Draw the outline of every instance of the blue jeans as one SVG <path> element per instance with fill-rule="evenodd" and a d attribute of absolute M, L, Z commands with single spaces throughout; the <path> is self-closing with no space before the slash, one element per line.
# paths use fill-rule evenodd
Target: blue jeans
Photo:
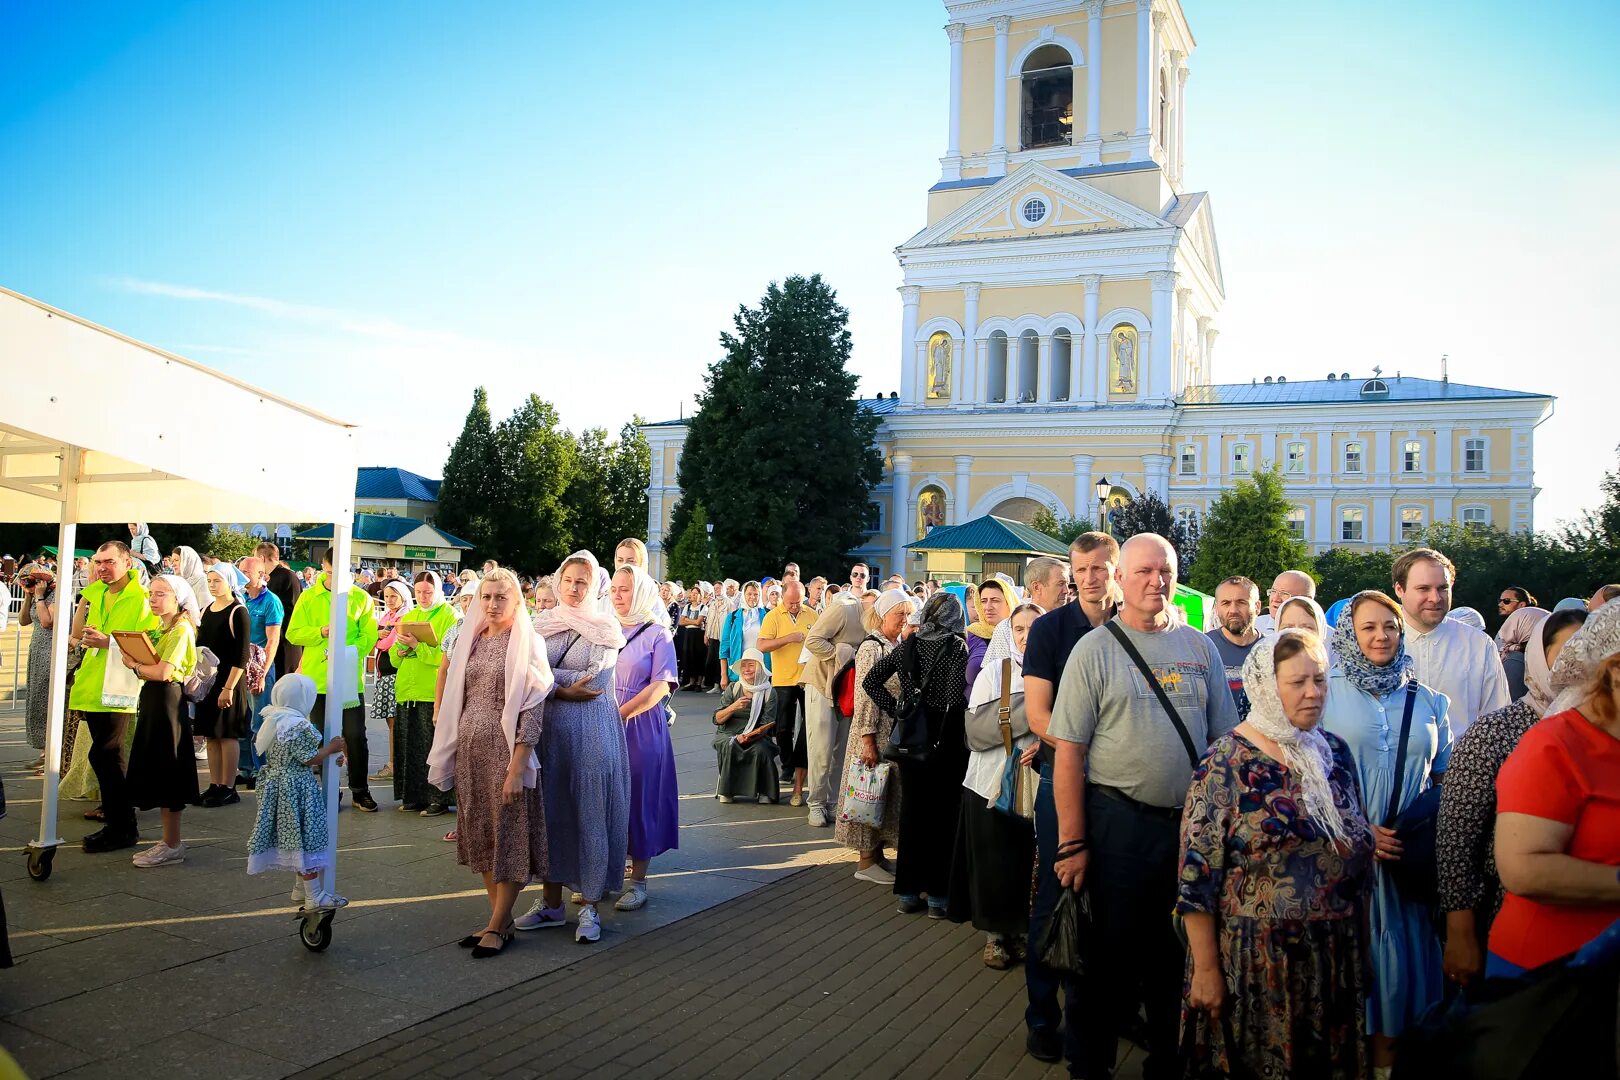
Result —
<path fill-rule="evenodd" d="M 276 679 L 275 669 L 273 664 L 267 669 L 263 693 L 250 695 L 251 713 L 249 735 L 240 740 L 239 773 L 244 776 L 255 777 L 263 764 L 263 759 L 256 750 L 255 742 L 262 723 L 262 710 L 271 703 L 271 695 Z"/>
<path fill-rule="evenodd" d="M 1063 1047 L 1066 1060 L 1072 1065 L 1080 1062 L 1081 991 L 1078 977 L 1049 968 L 1038 960 L 1033 952 L 1063 890 L 1053 868 L 1058 841 L 1058 822 L 1053 790 L 1052 767 L 1042 758 L 1035 804 L 1035 827 L 1037 851 L 1037 882 L 1030 916 L 1029 937 L 1030 954 L 1025 958 L 1025 968 L 1028 1002 L 1025 1017 L 1028 1030 L 1055 1033 L 1063 1021 Z M 1061 1013 L 1059 1002 L 1060 988 L 1064 998 Z"/>

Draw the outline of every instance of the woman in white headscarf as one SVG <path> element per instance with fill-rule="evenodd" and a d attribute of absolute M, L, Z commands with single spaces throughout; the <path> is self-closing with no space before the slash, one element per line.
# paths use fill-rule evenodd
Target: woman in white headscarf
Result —
<path fill-rule="evenodd" d="M 623 887 L 629 828 L 630 770 L 625 733 L 614 692 L 617 655 L 626 643 L 620 623 L 601 596 L 600 569 L 594 556 L 582 550 L 566 558 L 553 578 L 559 605 L 536 616 L 533 626 L 545 643 L 547 659 L 557 680 L 545 712 L 545 738 L 541 746 L 550 869 L 541 898 L 515 923 L 520 931 L 567 925 L 561 892 L 563 883 L 577 884 L 583 903 L 576 928 L 575 939 L 586 944 L 600 940 L 598 901 Z"/>
<path fill-rule="evenodd" d="M 180 836 L 181 814 L 185 807 L 199 803 L 197 772 L 192 747 L 192 727 L 181 689 L 196 667 L 195 626 L 199 603 L 188 582 L 176 575 L 161 575 L 153 581 L 148 594 L 151 610 L 160 620 L 158 631 L 150 635 L 155 663 L 141 664 L 126 651 L 119 656 L 141 681 L 136 726 L 127 772 L 127 790 L 130 802 L 138 810 L 162 809 L 162 840 L 132 858 L 136 867 L 149 868 L 183 862 L 186 850 Z"/>
<path fill-rule="evenodd" d="M 742 586 L 738 606 L 726 615 L 722 634 L 720 651 L 722 664 L 727 667 L 731 679 L 740 678 L 737 665 L 745 652 L 756 647 L 760 628 L 768 609 L 762 604 L 762 590 L 759 581 L 749 581 Z M 765 659 L 767 674 L 771 670 L 768 654 Z"/>
<path fill-rule="evenodd" d="M 433 741 L 428 757 L 428 782 L 438 789 L 456 788 L 458 798 L 457 861 L 482 875 L 492 910 L 486 928 L 460 940 L 476 960 L 499 954 L 513 935 L 512 909 L 524 885 L 547 874 L 547 834 L 536 747 L 540 740 L 541 706 L 554 681 L 542 644 L 529 623 L 520 584 L 509 569 L 495 568 L 480 582 L 478 596 L 448 661 L 439 668 Z"/>
<path fill-rule="evenodd" d="M 1505 898 L 1494 860 L 1494 832 L 1497 807 L 1496 782 L 1502 767 L 1525 734 L 1539 721 L 1552 703 L 1551 669 L 1565 645 L 1587 619 L 1586 611 L 1566 611 L 1551 615 L 1539 608 L 1521 608 L 1508 618 L 1511 622 L 1526 611 L 1533 612 L 1523 652 L 1525 694 L 1509 705 L 1479 717 L 1455 743 L 1442 794 L 1435 841 L 1440 909 L 1445 914 L 1447 931 L 1442 963 L 1446 978 L 1464 987 L 1483 973 L 1485 948 L 1491 925 Z"/>
<path fill-rule="evenodd" d="M 1034 865 L 1035 842 L 1032 822 L 991 809 L 1001 789 L 1008 753 L 1000 742 L 990 749 L 972 750 L 964 776 L 952 866 L 949 915 L 956 922 L 970 922 L 987 936 L 982 958 L 986 966 L 1003 971 L 1021 954 L 1029 923 L 1029 868 Z M 1023 660 L 1030 627 L 1045 610 L 1028 602 L 1018 606 L 995 627 L 968 698 L 968 711 L 999 710 L 1003 688 L 1007 689 L 1009 708 L 1026 730 L 1013 741 L 1013 751 L 1021 757 L 1040 741 L 1023 720 Z"/>
<path fill-rule="evenodd" d="M 1182 1021 L 1192 1046 L 1192 1072 L 1226 1075 L 1297 1076 L 1360 1080 L 1369 1074 L 1363 975 L 1367 967 L 1363 941 L 1366 883 L 1371 873 L 1374 843 L 1362 810 L 1356 767 L 1344 741 L 1318 726 L 1327 700 L 1328 655 L 1318 635 L 1291 628 L 1255 644 L 1244 664 L 1243 681 L 1252 709 L 1232 733 L 1214 741 L 1193 774 L 1183 813 L 1177 911 L 1184 919 L 1188 942 L 1188 989 Z"/>
<path fill-rule="evenodd" d="M 770 737 L 777 719 L 777 705 L 764 655 L 756 648 L 748 648 L 736 663 L 737 677 L 729 683 L 712 718 L 717 730 L 713 743 L 719 775 L 715 794 L 720 802 L 729 804 L 739 799 L 763 803 L 779 801 L 779 772 Z"/>
<path fill-rule="evenodd" d="M 206 573 L 198 553 L 189 546 L 182 545 L 177 547 L 170 553 L 176 567 L 175 575 L 184 579 L 190 588 L 194 597 L 201 598 L 210 595 L 206 579 Z M 192 618 L 194 627 L 200 624 L 200 607 L 195 614 L 187 616 Z"/>

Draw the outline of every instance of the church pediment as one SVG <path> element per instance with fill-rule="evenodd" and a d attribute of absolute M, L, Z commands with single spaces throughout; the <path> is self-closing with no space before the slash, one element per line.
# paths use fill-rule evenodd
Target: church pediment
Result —
<path fill-rule="evenodd" d="M 1079 180 L 1035 162 L 1029 162 L 904 245 L 906 250 L 988 240 L 1021 239 L 1100 232 L 1167 228 L 1166 220 Z"/>
<path fill-rule="evenodd" d="M 1207 193 L 1200 192 L 1182 196 L 1165 213 L 1166 221 L 1182 230 L 1183 238 L 1182 246 L 1201 261 L 1218 289 L 1224 296 L 1224 284 L 1210 199 Z"/>

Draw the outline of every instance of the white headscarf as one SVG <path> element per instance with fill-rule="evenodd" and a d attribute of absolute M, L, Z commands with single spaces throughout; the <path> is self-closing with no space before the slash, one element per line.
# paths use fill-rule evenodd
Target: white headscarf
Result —
<path fill-rule="evenodd" d="M 509 752 L 515 746 L 519 713 L 540 707 L 554 682 L 542 637 L 536 634 L 528 619 L 519 586 L 514 588 L 517 609 L 506 650 L 504 688 L 501 722 Z M 473 606 L 451 652 L 428 761 L 430 784 L 443 790 L 454 786 L 459 735 L 459 722 L 465 703 L 466 672 L 470 656 L 488 621 L 481 604 Z M 523 788 L 534 788 L 538 782 L 539 761 L 532 747 L 523 768 Z"/>
<path fill-rule="evenodd" d="M 751 695 L 750 717 L 748 725 L 738 735 L 745 735 L 752 731 L 759 725 L 764 704 L 773 692 L 770 673 L 766 666 L 763 655 L 758 649 L 750 648 L 745 651 L 739 661 L 739 682 L 745 692 Z M 756 671 L 757 681 L 751 683 L 740 680 L 740 664 L 744 661 L 752 661 L 756 663 Z"/>
<path fill-rule="evenodd" d="M 178 607 L 181 613 L 194 622 L 200 619 L 200 610 L 196 594 L 190 583 L 184 578 L 175 574 L 163 574 L 158 577 L 167 583 L 175 593 Z"/>
<path fill-rule="evenodd" d="M 291 674 L 277 679 L 271 694 L 271 704 L 263 708 L 261 713 L 262 725 L 255 741 L 255 747 L 261 755 L 266 754 L 275 742 L 290 742 L 306 727 L 313 727 L 309 718 L 317 697 L 317 688 L 313 680 L 300 674 Z"/>
<path fill-rule="evenodd" d="M 668 617 L 667 610 L 659 597 L 657 584 L 638 566 L 632 563 L 622 566 L 615 571 L 615 576 L 620 573 L 629 573 L 633 579 L 629 613 L 617 617 L 621 627 L 633 628 L 651 622 L 666 626 Z M 659 619 L 661 613 L 664 619 Z"/>
<path fill-rule="evenodd" d="M 909 594 L 898 590 L 891 589 L 881 593 L 874 603 L 873 609 L 876 616 L 881 619 L 886 616 L 889 611 L 903 604 L 909 605 L 913 599 Z"/>
<path fill-rule="evenodd" d="M 609 605 L 603 611 L 601 579 L 603 572 L 592 553 L 581 550 L 568 557 L 553 577 L 555 591 L 559 601 L 556 607 L 537 613 L 532 628 L 542 637 L 550 637 L 562 633 L 575 633 L 592 644 L 602 648 L 619 649 L 624 647 L 625 641 L 621 628 Z M 574 561 L 586 563 L 588 580 L 595 583 L 595 587 L 588 586 L 579 606 L 573 607 L 562 601 L 561 574 L 563 567 Z"/>
<path fill-rule="evenodd" d="M 395 579 L 387 582 L 384 588 L 384 592 L 391 591 L 396 591 L 402 596 L 403 604 L 396 614 L 396 617 L 402 617 L 416 606 L 413 589 L 400 580 Z"/>
<path fill-rule="evenodd" d="M 1466 606 L 1452 609 L 1446 617 L 1482 632 L 1486 632 L 1486 625 L 1482 615 L 1474 608 Z"/>
<path fill-rule="evenodd" d="M 1279 695 L 1274 654 L 1277 643 L 1290 636 L 1300 636 L 1304 631 L 1286 628 L 1273 637 L 1261 639 L 1251 650 L 1243 666 L 1243 685 L 1251 706 L 1246 722 L 1276 743 L 1283 757 L 1283 764 L 1300 779 L 1306 816 L 1337 844 L 1349 845 L 1350 836 L 1334 799 L 1328 776 L 1333 766 L 1332 751 L 1318 724 L 1307 731 L 1298 729 L 1285 716 Z"/>
<path fill-rule="evenodd" d="M 196 597 L 208 595 L 205 572 L 199 554 L 190 547 L 181 545 L 176 550 L 180 556 L 177 572 L 190 585 L 193 592 L 194 608 Z"/>

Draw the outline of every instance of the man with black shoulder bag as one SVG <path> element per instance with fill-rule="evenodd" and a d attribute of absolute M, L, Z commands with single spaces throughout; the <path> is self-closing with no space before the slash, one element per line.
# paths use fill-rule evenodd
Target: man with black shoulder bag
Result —
<path fill-rule="evenodd" d="M 1088 892 L 1092 922 L 1091 946 L 1081 986 L 1091 1014 L 1080 1038 L 1079 1075 L 1106 1077 L 1116 1062 L 1118 1037 L 1137 1001 L 1145 1006 L 1148 1029 L 1146 1080 L 1182 1076 L 1178 1035 L 1185 952 L 1169 917 L 1177 892 L 1180 818 L 1191 774 L 1211 742 L 1229 733 L 1239 722 L 1219 652 L 1206 636 L 1172 618 L 1171 606 L 1177 575 L 1176 551 L 1163 537 L 1140 533 L 1122 546 L 1115 578 L 1121 598 L 1117 617 L 1081 639 L 1067 661 L 1047 732 L 1056 749 L 1052 780 L 1060 833 L 1054 872 L 1063 886 Z"/>

